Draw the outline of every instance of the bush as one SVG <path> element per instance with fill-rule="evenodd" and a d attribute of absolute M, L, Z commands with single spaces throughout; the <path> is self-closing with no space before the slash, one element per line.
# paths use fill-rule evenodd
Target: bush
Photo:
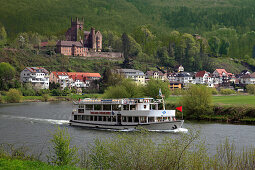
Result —
<path fill-rule="evenodd" d="M 200 115 L 213 113 L 212 112 L 212 95 L 211 90 L 207 87 L 203 85 L 192 85 L 192 87 L 191 85 L 184 96 L 183 94 L 182 101 L 181 99 L 183 106 L 185 115 L 188 117 L 193 118 L 199 118 L 200 116 Z"/>
<path fill-rule="evenodd" d="M 220 92 L 220 94 L 225 95 L 235 94 L 236 92 L 234 90 L 230 89 L 221 89 Z"/>
<path fill-rule="evenodd" d="M 47 102 L 50 96 L 48 95 L 50 94 L 43 94 L 42 97 L 42 101 Z"/>
<path fill-rule="evenodd" d="M 254 84 L 250 84 L 246 86 L 246 89 L 249 94 L 251 94 L 255 95 L 255 85 Z"/>
<path fill-rule="evenodd" d="M 217 95 L 218 94 L 218 90 L 215 88 L 211 88 L 212 95 Z"/>
<path fill-rule="evenodd" d="M 167 98 L 168 98 L 170 94 L 170 90 L 168 86 L 169 84 L 168 82 L 164 82 L 160 80 L 158 80 L 150 79 L 146 86 L 144 88 L 144 92 L 145 96 L 154 98 L 154 99 L 158 98 L 162 98 L 159 95 L 159 90 L 160 88 L 162 92 L 162 96 L 163 95 Z"/>
<path fill-rule="evenodd" d="M 53 138 L 50 140 L 53 146 L 49 150 L 49 155 L 47 155 L 47 156 L 49 163 L 60 166 L 67 165 L 75 165 L 79 162 L 78 153 L 78 149 L 76 146 L 70 147 L 70 143 L 71 139 L 69 134 L 67 131 L 67 129 L 61 129 L 58 127 L 55 132 L 55 133 L 52 134 Z"/>
<path fill-rule="evenodd" d="M 186 92 L 182 89 L 174 89 L 172 90 L 171 90 L 170 94 L 173 95 L 178 95 L 176 96 L 182 95 Z"/>
<path fill-rule="evenodd" d="M 11 89 L 7 92 L 6 97 L 6 101 L 10 103 L 19 103 L 21 101 L 22 97 L 22 95 L 20 91 L 16 89 Z"/>

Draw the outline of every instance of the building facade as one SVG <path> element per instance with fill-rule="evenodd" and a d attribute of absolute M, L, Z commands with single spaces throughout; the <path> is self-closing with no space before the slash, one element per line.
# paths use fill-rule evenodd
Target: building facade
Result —
<path fill-rule="evenodd" d="M 145 79 L 145 75 L 142 71 L 133 69 L 118 69 L 117 68 L 116 73 L 121 75 L 126 78 L 132 79 L 133 80 L 138 84 L 144 85 L 146 84 Z"/>
<path fill-rule="evenodd" d="M 45 68 L 41 67 L 26 67 L 20 74 L 20 81 L 23 83 L 31 83 L 33 87 L 33 88 L 38 89 L 48 89 L 49 87 L 49 73 Z"/>
<path fill-rule="evenodd" d="M 84 26 L 83 28 L 84 22 L 84 18 L 80 21 L 77 17 L 74 21 L 71 17 L 71 28 L 68 29 L 65 35 L 66 39 L 66 41 L 58 41 L 57 44 L 57 48 L 56 52 L 65 55 L 82 56 L 86 56 L 86 55 L 88 51 L 101 52 L 102 48 L 102 35 L 100 31 L 96 31 L 95 28 L 91 28 L 91 30 L 89 31 L 84 31 Z"/>

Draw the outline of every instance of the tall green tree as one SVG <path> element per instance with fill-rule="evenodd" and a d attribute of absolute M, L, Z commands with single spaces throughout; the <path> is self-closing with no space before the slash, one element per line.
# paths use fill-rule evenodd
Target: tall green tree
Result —
<path fill-rule="evenodd" d="M 193 85 L 189 87 L 189 88 L 183 96 L 181 101 L 182 103 L 184 112 L 187 117 L 194 118 L 198 119 L 201 115 L 206 114 L 210 114 L 212 111 L 212 94 L 211 89 L 203 85 Z"/>
<path fill-rule="evenodd" d="M 7 34 L 5 29 L 3 25 L 0 29 L 0 47 L 3 47 L 7 42 Z"/>
<path fill-rule="evenodd" d="M 214 36 L 212 37 L 208 40 L 208 42 L 210 49 L 211 53 L 215 56 L 218 56 L 219 55 L 220 43 L 220 39 L 218 37 Z"/>
<path fill-rule="evenodd" d="M 12 66 L 8 63 L 3 62 L 1 63 L 0 64 L 0 89 L 3 90 L 8 90 L 8 83 L 9 85 L 11 81 L 14 77 L 16 72 L 13 66 Z"/>

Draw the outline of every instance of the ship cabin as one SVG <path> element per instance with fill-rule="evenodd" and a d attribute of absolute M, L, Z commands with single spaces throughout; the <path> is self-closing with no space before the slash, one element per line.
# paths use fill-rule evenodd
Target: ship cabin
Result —
<path fill-rule="evenodd" d="M 111 123 L 115 122 L 118 124 L 132 124 L 136 123 L 141 124 L 153 122 L 171 121 L 175 119 L 175 110 L 159 110 L 160 101 L 154 101 L 153 98 L 135 98 L 133 99 L 107 99 L 103 100 L 93 99 L 86 99 L 76 102 L 74 102 L 75 108 L 72 113 L 72 117 L 74 121 L 85 121 L 94 122 Z"/>

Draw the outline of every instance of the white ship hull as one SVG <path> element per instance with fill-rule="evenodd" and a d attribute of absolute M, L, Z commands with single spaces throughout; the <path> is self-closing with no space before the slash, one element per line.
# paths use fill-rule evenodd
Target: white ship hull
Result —
<path fill-rule="evenodd" d="M 151 130 L 173 130 L 177 129 L 182 128 L 182 123 L 183 125 L 184 120 L 170 121 L 162 122 L 158 122 L 139 124 L 119 124 L 121 125 L 113 124 L 106 124 L 94 123 L 82 121 L 75 121 L 71 120 L 70 123 L 70 125 L 74 126 L 78 126 L 87 128 L 104 129 L 124 130 L 126 129 L 130 130 L 131 129 L 135 129 L 139 127 L 146 128 L 144 129 Z"/>

